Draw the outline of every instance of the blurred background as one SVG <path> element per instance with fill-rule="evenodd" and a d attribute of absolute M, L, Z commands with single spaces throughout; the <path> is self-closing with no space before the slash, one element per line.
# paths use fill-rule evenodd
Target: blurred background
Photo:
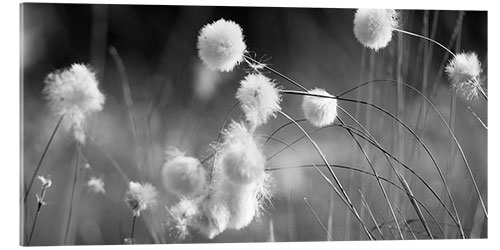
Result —
<path fill-rule="evenodd" d="M 480 98 L 472 102 L 455 96 L 441 68 L 449 58 L 443 49 L 417 38 L 395 33 L 388 47 L 377 52 L 365 49 L 355 38 L 352 30 L 355 9 L 276 8 L 241 7 L 48 4 L 21 4 L 21 73 L 22 157 L 21 185 L 26 185 L 58 120 L 51 115 L 42 94 L 43 80 L 48 73 L 75 63 L 88 63 L 95 70 L 106 100 L 103 111 L 89 118 L 87 143 L 83 146 L 70 237 L 72 244 L 122 244 L 132 225 L 132 213 L 124 201 L 127 185 L 117 168 L 121 169 L 130 180 L 153 182 L 162 195 L 160 204 L 139 218 L 135 231 L 137 243 L 178 243 L 170 232 L 165 208 L 176 204 L 178 199 L 163 188 L 160 173 L 166 148 L 173 146 L 201 159 L 210 154 L 210 143 L 216 140 L 223 122 L 232 106 L 236 104 L 235 92 L 249 68 L 244 63 L 228 73 L 209 71 L 197 56 L 196 42 L 200 28 L 220 18 L 237 22 L 242 27 L 248 50 L 258 59 L 309 88 L 321 87 L 337 95 L 363 82 L 375 79 L 396 79 L 410 84 L 424 93 L 436 106 L 451 126 L 463 148 L 484 199 L 487 203 L 487 132 L 471 110 L 487 125 L 487 102 Z M 313 168 L 291 168 L 272 172 L 275 182 L 275 195 L 264 214 L 241 231 L 228 230 L 210 241 L 194 231 L 186 242 L 322 241 L 328 239 L 324 229 L 305 202 L 304 196 L 335 240 L 368 240 L 358 223 L 318 173 Z M 381 83 L 366 86 L 344 97 L 375 103 L 399 117 L 419 135 L 433 153 L 445 174 L 468 238 L 487 238 L 487 223 L 463 161 L 446 128 L 432 110 L 425 114 L 428 107 L 421 97 L 406 88 Z M 477 53 L 483 67 L 483 76 L 487 76 L 487 11 L 400 10 L 401 29 L 432 37 L 455 52 L 472 51 Z M 31 245 L 60 245 L 63 240 L 76 154 L 76 145 L 72 135 L 59 130 L 38 174 L 49 175 L 53 182 L 46 195 L 47 205 L 41 210 Z M 429 183 L 448 204 L 442 183 L 430 159 L 411 135 L 384 114 L 366 106 L 345 102 L 338 103 L 358 119 L 388 151 L 403 161 Z M 394 238 L 394 225 L 375 178 L 351 170 L 334 169 L 369 227 L 374 225 L 361 201 L 360 190 L 389 240 Z M 315 132 L 313 136 L 333 164 L 341 164 L 370 171 L 365 159 L 345 130 L 332 127 Z M 402 168 L 417 198 L 423 202 L 442 224 L 447 238 L 458 238 L 456 228 L 439 203 L 422 184 Z M 108 50 L 115 47 L 124 63 L 132 94 L 137 122 L 139 142 L 144 151 L 142 159 L 137 156 L 132 124 L 125 103 L 120 75 Z M 36 209 L 35 193 L 40 192 L 40 182 L 36 181 L 23 211 L 20 211 L 22 235 L 29 234 Z M 385 183 L 391 201 L 401 210 L 401 220 L 418 219 L 405 195 Z M 268 167 L 292 167 L 309 164 L 305 158 L 291 150 L 286 150 L 268 162 Z M 395 181 L 395 177 L 381 152 L 361 141 L 379 174 Z M 302 119 L 301 96 L 283 96 L 282 109 L 295 119 Z M 289 121 L 279 116 L 258 130 L 257 134 L 268 135 Z M 293 146 L 318 165 L 321 160 L 306 140 Z M 289 143 L 302 136 L 296 127 L 288 126 L 275 135 Z M 92 175 L 104 179 L 106 193 L 94 193 L 85 185 Z M 269 157 L 282 148 L 282 144 L 272 141 L 264 147 Z M 419 239 L 427 237 L 420 223 L 408 224 Z M 296 89 L 277 75 L 263 71 L 286 89 Z M 237 109 L 228 116 L 233 120 L 243 119 L 242 110 Z M 443 238 L 436 226 L 429 223 L 437 238 Z M 344 114 L 338 113 L 349 124 L 355 124 Z M 137 160 L 145 162 L 145 168 L 138 167 Z M 405 230 L 405 237 L 411 240 L 410 230 Z M 306 130 L 313 130 L 309 124 L 302 123 Z"/>

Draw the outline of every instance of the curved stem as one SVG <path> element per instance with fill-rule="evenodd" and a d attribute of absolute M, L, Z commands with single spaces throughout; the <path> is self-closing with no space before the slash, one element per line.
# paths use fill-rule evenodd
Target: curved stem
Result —
<path fill-rule="evenodd" d="M 339 187 L 339 188 L 342 192 L 342 194 L 340 194 L 338 190 L 334 189 L 336 192 L 340 197 L 344 197 L 347 204 L 350 209 L 363 226 L 364 229 L 366 233 L 370 240 L 373 240 L 373 237 L 364 223 L 361 219 L 358 213 L 350 200 L 349 196 L 347 194 L 341 184 L 339 180 L 333 171 L 329 166 L 329 164 L 325 156 L 319 147 L 316 143 L 299 124 L 295 122 L 292 118 L 282 111 L 280 110 L 275 110 L 279 113 L 291 121 L 294 121 L 294 123 L 306 136 L 318 153 L 327 167 L 334 180 Z"/>
<path fill-rule="evenodd" d="M 407 194 L 408 195 L 410 195 L 415 199 L 416 203 L 417 201 L 431 217 L 434 222 L 438 227 L 438 228 L 444 236 L 444 232 L 442 228 L 430 211 L 425 205 L 424 203 L 415 197 L 404 189 L 385 177 L 380 177 L 381 180 L 393 186 L 399 190 Z M 318 167 L 327 167 L 323 165 L 298 165 L 300 166 L 284 167 L 276 167 L 270 168 L 265 171 L 270 172 L 285 170 L 294 169 L 296 169 Z M 334 168 L 344 169 L 354 171 L 356 172 L 374 177 L 374 174 L 371 173 L 367 171 L 350 166 L 335 164 L 331 164 L 330 166 Z"/>
<path fill-rule="evenodd" d="M 450 50 L 446 47 L 440 43 L 430 38 L 420 35 L 407 31 L 396 28 L 393 28 L 393 30 L 398 32 L 413 36 L 427 40 L 436 44 L 442 48 L 455 57 L 455 54 Z"/>
<path fill-rule="evenodd" d="M 31 178 L 25 193 L 24 196 L 24 202 L 26 202 L 28 196 L 33 184 L 39 170 L 51 144 L 55 135 L 63 120 L 64 116 L 63 114 L 58 121 L 50 137 L 48 142 L 45 147 L 41 157 L 38 162 L 37 166 Z"/>
<path fill-rule="evenodd" d="M 368 102 L 350 99 L 338 97 L 322 95 L 314 94 L 307 92 L 298 91 L 290 90 L 282 90 L 279 92 L 287 94 L 304 95 L 319 97 L 324 98 L 336 99 L 342 101 L 364 104 L 374 108 L 380 111 L 389 116 L 400 124 L 414 136 L 415 138 L 424 149 L 431 159 L 438 172 L 439 175 L 445 187 L 448 196 L 449 196 L 451 204 L 458 222 L 461 224 L 457 209 L 455 203 L 448 185 L 439 165 L 431 152 L 427 146 L 415 132 L 410 128 L 406 124 L 389 112 L 377 105 Z M 462 236 L 465 237 L 461 226 L 460 227 Z"/>
<path fill-rule="evenodd" d="M 483 200 L 477 184 L 469 164 L 461 145 L 455 135 L 446 121 L 442 115 L 433 103 L 421 92 L 414 87 L 404 82 L 400 82 L 390 79 L 382 79 L 378 80 L 374 80 L 360 84 L 360 85 L 356 86 L 345 92 L 342 95 L 346 94 L 369 84 L 376 83 L 384 83 L 401 84 L 406 87 L 410 89 L 416 93 L 420 96 L 426 101 L 439 117 L 442 122 L 446 127 L 450 135 L 453 139 L 456 145 L 459 150 L 473 184 L 473 185 L 478 196 L 484 212 L 486 217 L 488 218 L 488 213 Z"/>
<path fill-rule="evenodd" d="M 307 91 L 307 89 L 297 82 L 283 74 L 266 65 L 266 64 L 261 63 L 258 61 L 245 54 L 244 57 L 245 61 L 250 64 L 248 61 L 250 61 L 253 63 L 258 64 L 262 66 L 266 69 L 283 78 L 289 82 L 293 84 L 297 87 L 305 91 Z"/>
<path fill-rule="evenodd" d="M 68 243 L 67 242 L 67 238 L 69 233 L 72 216 L 74 198 L 78 174 L 78 170 L 80 154 L 81 143 L 77 141 L 77 153 L 75 167 L 74 176 L 72 186 L 72 191 L 70 200 L 68 217 L 66 227 L 64 239 L 64 244 Z"/>

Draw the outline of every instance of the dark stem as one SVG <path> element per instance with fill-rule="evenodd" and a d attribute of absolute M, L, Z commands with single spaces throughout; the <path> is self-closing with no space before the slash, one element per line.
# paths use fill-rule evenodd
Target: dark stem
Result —
<path fill-rule="evenodd" d="M 64 244 L 68 243 L 67 242 L 67 238 L 69 234 L 69 231 L 71 222 L 73 207 L 74 198 L 78 174 L 78 170 L 80 154 L 81 143 L 77 141 L 77 155 L 76 159 L 75 168 L 73 179 L 72 190 L 69 208 L 68 218 L 66 226 L 65 234 L 64 239 Z"/>
<path fill-rule="evenodd" d="M 131 240 L 133 239 L 134 235 L 135 226 L 137 217 L 135 214 L 133 217 L 132 225 L 131 234 L 130 236 Z"/>
<path fill-rule="evenodd" d="M 31 229 L 31 230 L 27 244 L 29 247 L 30 245 L 34 231 L 36 225 L 37 219 L 41 209 L 42 205 L 42 203 L 40 202 L 38 202 L 38 205 L 36 213 L 34 219 Z"/>
<path fill-rule="evenodd" d="M 307 89 L 297 82 L 283 74 L 266 65 L 266 64 L 261 63 L 258 61 L 246 55 L 244 55 L 244 56 L 248 64 L 248 61 L 252 61 L 252 63 L 263 65 L 265 69 L 266 69 L 283 78 L 297 87 L 305 91 L 309 91 Z"/>
<path fill-rule="evenodd" d="M 24 202 L 26 202 L 28 196 L 33 184 L 39 170 L 41 166 L 43 161 L 56 133 L 62 122 L 64 117 L 64 115 L 62 115 L 57 123 L 57 124 L 52 133 L 46 146 L 45 147 L 41 157 L 38 162 L 37 166 L 33 175 L 31 178 L 25 193 L 24 198 Z"/>

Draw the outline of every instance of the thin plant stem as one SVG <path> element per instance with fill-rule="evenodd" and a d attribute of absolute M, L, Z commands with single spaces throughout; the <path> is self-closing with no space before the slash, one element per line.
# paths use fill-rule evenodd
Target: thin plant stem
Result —
<path fill-rule="evenodd" d="M 132 225 L 130 237 L 132 240 L 134 236 L 135 227 L 137 216 L 135 215 L 134 214 L 132 222 Z"/>
<path fill-rule="evenodd" d="M 403 175 L 398 171 L 390 159 L 388 155 L 384 153 L 384 156 L 391 167 L 397 178 L 401 184 L 407 191 L 413 195 L 411 189 Z M 348 112 L 344 108 L 340 107 L 338 108 L 355 122 L 363 131 L 362 133 L 367 135 L 376 145 L 376 146 L 380 147 L 380 145 L 377 141 L 373 135 Z M 426 222 L 424 217 L 420 209 L 416 203 L 412 200 L 411 196 L 408 196 L 409 199 L 417 214 L 430 238 L 432 239 L 432 235 L 429 227 Z M 391 211 L 393 215 L 393 219 L 396 221 L 397 220 L 393 211 Z M 400 229 L 399 224 L 397 224 L 398 231 L 401 232 Z M 350 134 L 353 132 L 349 132 Z M 346 130 L 350 131 L 349 129 Z"/>
<path fill-rule="evenodd" d="M 262 66 L 266 69 L 283 78 L 297 87 L 305 91 L 307 91 L 308 90 L 299 83 L 290 78 L 289 77 L 270 67 L 265 64 L 261 63 L 258 61 L 245 54 L 244 57 L 244 58 L 248 64 L 252 64 L 252 63 L 261 65 Z M 250 61 L 252 62 L 249 62 Z"/>
<path fill-rule="evenodd" d="M 342 192 L 342 194 L 336 189 L 334 189 L 340 197 L 344 197 L 347 204 L 350 209 L 357 218 L 362 225 L 363 223 L 363 229 L 364 227 L 366 233 L 370 240 L 373 240 L 373 237 L 364 223 L 361 219 L 358 213 L 352 203 L 349 197 L 342 186 L 339 180 L 333 171 L 329 166 L 330 165 L 327 160 L 325 156 L 319 147 L 316 143 L 298 123 L 294 122 L 294 123 L 306 136 L 320 156 L 327 167 L 335 182 L 339 187 L 339 188 Z M 291 121 L 295 121 L 292 118 L 282 111 L 280 110 L 275 110 L 279 113 Z"/>
<path fill-rule="evenodd" d="M 488 130 L 488 127 L 487 126 L 477 114 L 472 110 L 470 106 L 467 106 L 467 108 L 473 115 L 478 121 L 482 126 L 484 128 L 487 130 Z"/>
<path fill-rule="evenodd" d="M 454 221 L 457 225 L 458 228 L 459 226 L 451 212 L 442 200 L 437 194 L 431 186 L 420 176 L 405 164 L 395 157 L 390 154 L 378 144 L 374 142 L 370 138 L 366 138 L 364 134 L 355 128 L 348 126 L 343 126 L 339 124 L 333 124 L 311 131 L 313 133 L 321 129 L 329 127 L 336 126 L 342 127 L 350 130 L 361 138 L 365 140 L 394 160 L 406 169 L 412 174 L 415 175 L 434 196 L 446 210 L 450 216 Z M 281 150 L 279 151 L 281 152 L 285 149 L 289 147 L 304 138 L 306 136 L 302 136 L 291 143 Z M 412 196 L 410 198 L 414 198 L 413 194 L 409 191 L 405 191 Z M 275 156 L 276 154 L 266 159 L 269 160 Z M 401 184 L 405 186 L 403 181 Z M 434 216 L 431 214 L 432 218 Z"/>
<path fill-rule="evenodd" d="M 38 216 L 40 212 L 42 206 L 39 202 L 37 209 L 34 219 L 31 229 L 31 230 L 28 240 L 27 245 L 30 246 L 32 238 L 35 228 Z"/>
<path fill-rule="evenodd" d="M 396 206 L 395 205 L 396 209 L 401 217 L 406 226 L 412 235 L 415 240 L 418 240 L 415 234 L 412 229 L 408 223 L 406 219 L 403 215 L 400 209 Z"/>
<path fill-rule="evenodd" d="M 373 214 L 371 209 L 368 204 L 361 190 L 358 190 L 360 194 L 361 198 L 361 200 L 363 204 L 366 208 L 368 212 L 368 213 L 377 229 L 377 230 L 380 234 L 383 240 L 384 239 L 385 239 L 383 234 Z"/>
<path fill-rule="evenodd" d="M 393 28 L 393 30 L 398 32 L 413 36 L 427 40 L 436 44 L 445 50 L 453 56 L 455 57 L 455 54 L 450 50 L 446 47 L 440 43 L 430 38 L 420 35 L 407 31 L 396 28 Z"/>
<path fill-rule="evenodd" d="M 63 114 L 59 119 L 50 137 L 48 142 L 45 147 L 41 157 L 38 162 L 37 166 L 34 173 L 33 174 L 26 189 L 26 191 L 24 197 L 24 202 L 26 202 L 28 196 L 33 184 L 39 170 L 45 157 L 58 129 L 60 126 L 64 118 Z"/>
<path fill-rule="evenodd" d="M 486 209 L 485 205 L 480 192 L 473 174 L 462 147 L 449 125 L 436 107 L 425 95 L 414 87 L 404 82 L 398 82 L 394 80 L 388 79 L 383 79 L 379 80 L 374 80 L 360 84 L 341 94 L 344 95 L 355 90 L 367 85 L 375 83 L 384 83 L 401 84 L 410 89 L 416 93 L 424 99 L 435 112 L 446 127 L 451 136 L 460 152 L 462 158 L 468 171 L 468 173 L 473 183 L 476 192 L 478 196 L 485 214 L 488 218 L 488 213 Z"/>
<path fill-rule="evenodd" d="M 137 163 L 140 170 L 145 170 L 145 163 L 143 155 L 143 151 L 139 137 L 139 133 L 137 125 L 136 118 L 134 110 L 134 106 L 132 97 L 129 83 L 124 64 L 116 49 L 117 48 L 111 47 L 113 46 L 109 47 L 109 51 L 118 69 L 119 74 L 122 81 L 122 83 L 124 98 L 132 124 L 132 129 L 135 141 L 137 153 Z"/>
<path fill-rule="evenodd" d="M 393 209 L 386 191 L 381 182 L 379 178 L 379 176 L 366 152 L 363 148 L 362 146 L 349 129 L 347 131 L 349 134 L 361 151 L 363 155 L 375 176 L 377 180 L 377 182 L 380 188 L 386 202 L 389 208 L 391 215 L 396 220 L 396 216 Z M 397 226 L 398 232 L 402 240 L 404 240 L 404 236 L 398 224 Z M 338 117 L 339 122 L 343 125 L 345 125 L 345 124 L 342 119 Z"/>
<path fill-rule="evenodd" d="M 130 181 L 130 179 L 126 174 L 123 169 L 118 163 L 105 148 L 100 145 L 92 136 L 89 136 L 90 140 L 91 141 L 95 144 L 100 151 L 111 163 L 111 164 L 120 175 L 125 182 L 126 183 L 128 184 Z"/>
<path fill-rule="evenodd" d="M 315 211 L 307 200 L 306 197 L 303 197 L 304 201 L 305 202 L 307 206 L 313 214 L 318 222 L 321 226 L 327 235 L 329 241 L 331 241 L 333 240 L 328 231 L 328 230 L 322 222 L 321 220 Z"/>
<path fill-rule="evenodd" d="M 438 223 L 436 218 L 425 205 L 423 202 L 415 197 L 403 188 L 399 186 L 395 183 L 388 179 L 384 177 L 380 177 L 381 180 L 393 186 L 398 190 L 412 196 L 416 202 L 420 204 L 425 211 L 431 216 L 432 220 L 437 226 L 441 233 L 444 235 L 444 232 L 439 223 Z M 284 167 L 273 167 L 266 170 L 268 172 L 280 171 L 284 170 L 308 168 L 316 167 L 314 168 L 323 167 L 327 167 L 323 165 L 298 165 L 300 166 Z M 371 176 L 375 177 L 374 174 L 367 171 L 350 166 L 335 164 L 330 164 L 331 167 L 340 169 L 344 169 L 352 171 Z M 420 219 L 414 220 L 420 222 Z M 372 230 L 377 228 L 375 226 Z M 392 235 L 394 238 L 396 236 Z"/>
<path fill-rule="evenodd" d="M 304 92 L 291 90 L 282 90 L 279 92 L 286 94 L 306 95 L 324 98 L 337 99 L 337 100 L 351 102 L 364 104 L 374 108 L 380 111 L 389 116 L 400 124 L 414 136 L 415 138 L 421 145 L 427 153 L 435 166 L 444 185 L 451 202 L 453 208 L 457 219 L 460 224 L 461 224 L 454 200 L 452 196 L 445 178 L 435 158 L 426 145 L 414 131 L 398 118 L 389 112 L 379 106 L 375 104 L 363 101 L 356 100 L 338 97 L 322 95 L 314 94 L 308 92 Z M 462 227 L 460 227 L 462 236 L 465 237 L 465 235 L 463 232 Z"/>
<path fill-rule="evenodd" d="M 78 174 L 78 170 L 80 157 L 81 143 L 77 141 L 77 148 L 74 174 L 73 178 L 72 187 L 71 197 L 70 200 L 68 217 L 65 232 L 64 240 L 64 244 L 67 244 L 67 240 L 69 233 L 72 216 L 73 209 L 74 197 L 76 189 L 76 186 Z"/>

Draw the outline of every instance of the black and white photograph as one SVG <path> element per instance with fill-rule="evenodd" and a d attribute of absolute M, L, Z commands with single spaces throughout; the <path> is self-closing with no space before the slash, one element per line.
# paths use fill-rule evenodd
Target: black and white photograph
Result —
<path fill-rule="evenodd" d="M 103 3 L 19 3 L 19 64 L 19 191 L 8 191 L 19 193 L 19 246 L 176 244 L 217 243 L 329 242 L 333 248 L 336 241 L 362 241 L 469 240 L 489 238 L 489 197 L 498 195 L 487 185 L 496 178 L 489 173 L 488 155 L 497 153 L 488 149 L 489 59 L 488 33 L 490 12 L 486 9 L 372 8 L 353 4 L 351 8 L 321 7 L 189 5 L 175 4 Z"/>

